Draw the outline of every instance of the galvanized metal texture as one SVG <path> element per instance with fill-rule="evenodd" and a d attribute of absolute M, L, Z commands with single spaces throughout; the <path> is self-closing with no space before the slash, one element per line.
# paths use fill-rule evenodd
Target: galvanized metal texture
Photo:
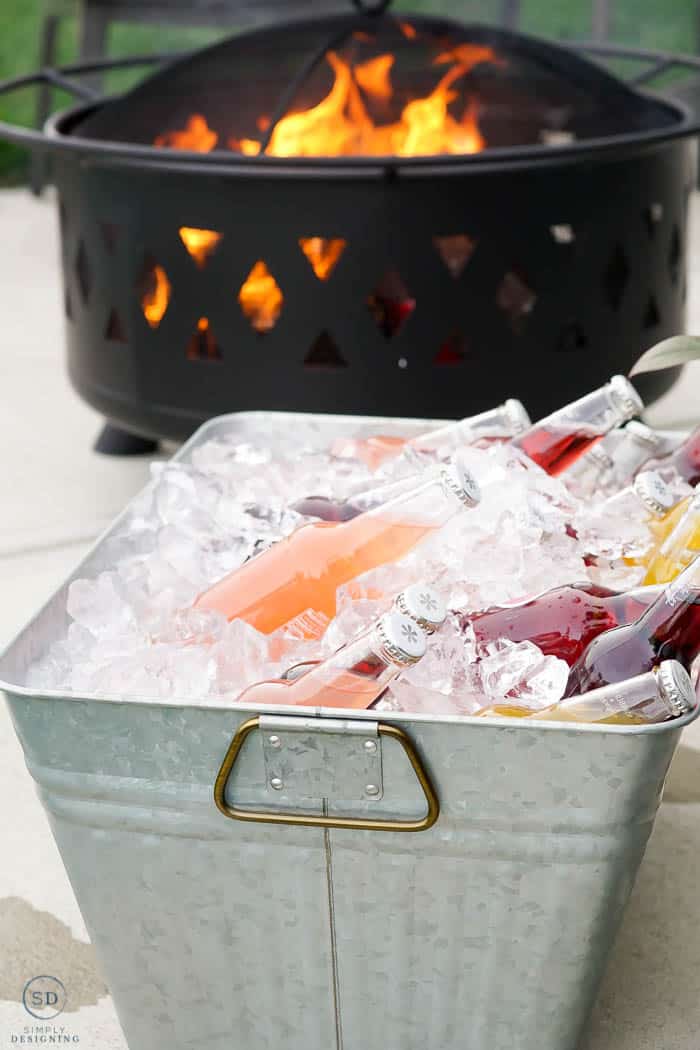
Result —
<path fill-rule="evenodd" d="M 229 1050 L 231 1045 L 261 1050 L 575 1050 L 652 827 L 666 772 L 682 727 L 697 715 L 654 726 L 601 726 L 383 714 L 383 720 L 409 734 L 436 788 L 442 808 L 436 825 L 418 835 L 261 825 L 225 820 L 212 801 L 212 784 L 238 725 L 260 713 L 267 735 L 311 742 L 332 740 L 344 715 L 353 720 L 345 757 L 357 741 L 374 738 L 376 719 L 372 712 L 304 711 L 304 730 L 286 708 L 257 709 L 58 695 L 35 696 L 24 684 L 27 666 L 66 627 L 63 587 L 0 659 L 0 674 L 14 722 L 116 1005 L 131 1050 Z M 341 771 L 325 784 L 313 762 L 302 790 L 338 791 L 316 800 L 270 787 L 263 746 L 252 738 L 234 766 L 227 796 L 244 807 L 414 820 L 425 811 L 425 799 L 398 740 L 381 740 L 383 797 L 358 799 L 356 776 Z M 280 423 L 261 413 L 212 422 L 183 451 L 234 426 L 243 432 Z M 74 575 L 94 572 L 105 563 L 101 542 Z M 319 431 L 356 429 L 359 421 L 319 420 Z M 326 718 L 336 722 L 326 736 Z"/>

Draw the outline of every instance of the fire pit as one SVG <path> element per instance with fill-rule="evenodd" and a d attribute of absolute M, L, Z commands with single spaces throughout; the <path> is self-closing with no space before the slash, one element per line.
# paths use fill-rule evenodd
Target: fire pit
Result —
<path fill-rule="evenodd" d="M 77 391 L 120 429 L 142 436 L 183 438 L 211 414 L 257 408 L 454 417 L 478 411 L 517 391 L 535 417 L 630 366 L 644 347 L 684 327 L 686 214 L 697 125 L 681 104 L 641 93 L 574 51 L 510 32 L 422 17 L 363 12 L 255 30 L 169 62 L 124 96 L 88 100 L 50 119 L 43 134 L 0 125 L 0 133 L 51 153 L 60 206 L 69 372 Z M 3 89 L 42 78 L 77 90 L 69 75 L 95 69 L 95 64 L 18 80 Z M 697 62 L 652 56 L 641 80 L 676 61 L 697 73 Z M 674 378 L 668 373 L 645 379 L 645 397 L 658 395 Z"/>

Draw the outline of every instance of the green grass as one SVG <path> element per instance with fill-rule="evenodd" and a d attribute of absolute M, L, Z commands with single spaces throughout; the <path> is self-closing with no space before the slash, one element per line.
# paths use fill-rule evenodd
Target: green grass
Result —
<path fill-rule="evenodd" d="M 663 6 L 656 0 L 614 0 L 612 38 L 618 42 L 673 51 L 693 51 L 698 45 L 698 26 L 695 11 L 697 5 L 689 0 L 667 0 Z M 41 0 L 0 0 L 0 80 L 29 72 L 37 67 L 39 32 L 44 8 Z M 590 0 L 523 0 L 523 27 L 526 31 L 565 40 L 590 37 Z M 205 43 L 220 34 L 210 30 L 119 24 L 112 28 L 109 40 L 109 55 L 121 55 L 183 49 Z M 471 21 L 496 21 L 502 0 L 396 0 L 396 10 L 445 14 Z M 35 93 L 27 89 L 0 99 L 0 119 L 31 126 L 35 118 Z M 19 181 L 24 175 L 27 159 L 23 151 L 5 142 L 0 142 L 0 181 Z M 59 37 L 59 61 L 65 63 L 75 60 L 77 53 L 78 26 L 76 17 L 65 17 L 62 21 Z M 121 90 L 128 85 L 128 77 L 113 75 L 106 81 L 109 90 Z M 67 97 L 57 94 L 56 100 L 63 102 Z"/>

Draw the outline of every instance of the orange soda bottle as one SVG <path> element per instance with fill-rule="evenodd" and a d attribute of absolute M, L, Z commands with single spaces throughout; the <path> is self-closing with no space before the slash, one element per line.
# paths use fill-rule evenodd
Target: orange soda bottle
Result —
<path fill-rule="evenodd" d="M 360 459 L 373 471 L 377 469 L 385 462 L 397 456 L 405 449 L 412 449 L 419 452 L 448 454 L 464 446 L 474 444 L 480 441 L 506 440 L 526 430 L 532 424 L 523 403 L 516 399 L 509 399 L 494 408 L 409 439 L 394 435 L 373 435 L 366 438 L 342 439 L 334 443 L 331 450 L 338 456 Z"/>
<path fill-rule="evenodd" d="M 443 526 L 455 515 L 480 502 L 479 485 L 457 458 L 408 491 L 348 521 L 338 523 L 316 522 L 306 524 L 248 561 L 197 598 L 195 606 L 219 611 L 229 620 L 241 618 L 263 633 L 270 634 L 307 610 L 323 613 L 330 618 L 335 617 L 337 588 L 371 569 L 400 560 L 422 540 Z"/>
<path fill-rule="evenodd" d="M 305 672 L 286 680 L 267 681 L 250 686 L 239 696 L 239 702 L 247 705 L 270 704 L 357 709 L 367 709 L 378 698 L 403 669 L 416 663 L 425 654 L 427 646 L 427 633 L 412 619 L 394 610 L 383 615 L 370 629 L 354 639 L 327 659 L 310 666 Z"/>

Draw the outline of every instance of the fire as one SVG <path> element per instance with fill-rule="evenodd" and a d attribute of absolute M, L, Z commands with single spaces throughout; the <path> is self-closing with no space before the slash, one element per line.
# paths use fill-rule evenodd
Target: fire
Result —
<path fill-rule="evenodd" d="M 170 298 L 171 286 L 165 271 L 160 265 L 156 264 L 150 268 L 145 281 L 145 288 L 141 300 L 144 315 L 149 325 L 154 329 L 158 327 L 167 309 Z"/>
<path fill-rule="evenodd" d="M 306 110 L 285 115 L 276 124 L 264 152 L 276 157 L 317 156 L 419 156 L 443 154 L 471 154 L 484 150 L 486 143 L 479 127 L 479 107 L 475 99 L 469 99 L 459 116 L 449 110 L 460 96 L 454 85 L 480 63 L 503 64 L 490 47 L 462 43 L 437 55 L 432 64 L 448 67 L 432 91 L 424 97 L 410 100 L 404 105 L 399 119 L 391 123 L 376 123 L 367 108 L 370 102 L 386 105 L 394 96 L 391 76 L 396 56 L 389 53 L 381 54 L 362 63 L 354 64 L 329 51 L 326 58 L 334 73 L 333 85 L 324 99 Z M 196 114 L 190 117 L 184 131 L 168 131 L 156 139 L 155 144 L 206 152 L 214 148 L 219 137 L 208 126 L 203 116 Z M 261 153 L 263 139 L 229 138 L 228 148 L 249 156 Z M 269 117 L 259 117 L 258 127 L 262 134 L 269 128 Z M 416 30 L 407 23 L 401 23 L 401 29 L 408 40 Z"/>
<path fill-rule="evenodd" d="M 346 246 L 346 240 L 339 238 L 308 237 L 299 239 L 299 244 L 319 280 L 324 281 L 329 278 Z"/>
<path fill-rule="evenodd" d="M 205 117 L 198 114 L 194 114 L 189 117 L 185 130 L 175 131 L 168 131 L 156 138 L 153 144 L 159 147 L 167 147 L 200 152 L 208 152 L 212 150 L 218 141 L 218 134 L 208 127 Z"/>
<path fill-rule="evenodd" d="M 216 248 L 223 235 L 213 230 L 187 227 L 181 227 L 179 231 L 180 237 L 199 269 L 203 269 Z"/>
<path fill-rule="evenodd" d="M 263 260 L 259 260 L 251 270 L 239 293 L 238 299 L 244 314 L 255 330 L 262 334 L 273 328 L 279 316 L 284 300 L 282 292 Z"/>

